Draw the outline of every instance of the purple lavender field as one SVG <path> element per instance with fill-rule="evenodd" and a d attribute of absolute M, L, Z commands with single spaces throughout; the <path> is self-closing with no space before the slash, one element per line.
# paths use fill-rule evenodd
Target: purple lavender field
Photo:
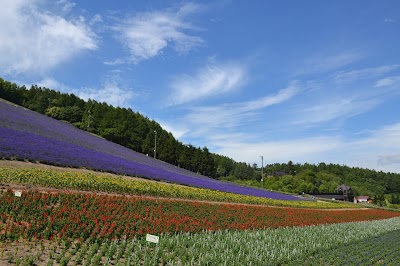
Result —
<path fill-rule="evenodd" d="M 185 185 L 247 195 L 286 200 L 302 200 L 302 198 L 254 188 L 245 187 L 205 177 L 149 157 L 76 128 L 73 126 L 1 100 L 0 101 L 0 158 L 9 159 L 26 160 L 67 167 L 84 168 L 120 174 L 147 178 Z"/>

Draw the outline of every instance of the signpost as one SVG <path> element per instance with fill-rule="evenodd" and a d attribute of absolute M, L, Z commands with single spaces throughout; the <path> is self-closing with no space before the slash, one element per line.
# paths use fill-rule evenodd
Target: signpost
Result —
<path fill-rule="evenodd" d="M 159 236 L 148 234 L 146 236 L 146 242 L 155 243 L 156 244 L 156 248 L 154 252 L 154 265 L 156 265 L 156 259 L 157 251 L 159 240 Z M 146 250 L 147 252 L 147 243 L 146 244 Z M 146 258 L 146 253 L 145 254 L 145 260 Z"/>
<path fill-rule="evenodd" d="M 148 234 L 146 236 L 146 241 L 149 242 L 157 244 L 159 243 L 159 237 L 154 235 Z"/>

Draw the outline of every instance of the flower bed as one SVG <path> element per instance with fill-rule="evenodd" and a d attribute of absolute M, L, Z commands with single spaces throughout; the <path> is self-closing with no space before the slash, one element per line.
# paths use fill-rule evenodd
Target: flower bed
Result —
<path fill-rule="evenodd" d="M 142 195 L 179 198 L 199 200 L 256 204 L 309 208 L 359 208 L 358 205 L 341 202 L 336 202 L 324 203 L 312 201 L 292 201 L 280 200 L 235 194 L 206 189 L 155 182 L 144 180 L 139 180 L 126 177 L 120 177 L 99 175 L 95 175 L 90 173 L 62 172 L 31 168 L 26 169 L 20 168 L 10 168 L 4 167 L 0 169 L 0 183 L 9 184 L 32 185 L 57 188 L 62 189 L 70 189 L 119 193 L 134 195 Z"/>
<path fill-rule="evenodd" d="M 400 216 L 400 212 L 391 212 L 377 209 L 355 210 L 324 210 L 242 205 L 224 204 L 216 204 L 159 199 L 74 193 L 48 193 L 34 192 L 22 193 L 22 197 L 15 197 L 13 192 L 9 191 L 2 194 L 0 207 L 2 230 L 0 239 L 37 238 L 50 239 L 56 237 L 61 238 L 65 237 L 86 239 L 92 237 L 99 239 L 112 239 L 131 238 L 149 233 L 157 234 L 164 233 L 213 231 L 224 230 L 239 230 L 302 226 L 383 219 Z"/>

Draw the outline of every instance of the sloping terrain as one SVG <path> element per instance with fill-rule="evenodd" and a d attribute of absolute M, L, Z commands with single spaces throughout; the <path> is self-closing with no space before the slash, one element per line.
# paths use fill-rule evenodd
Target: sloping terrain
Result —
<path fill-rule="evenodd" d="M 61 166 L 90 169 L 132 176 L 136 176 L 179 184 L 241 194 L 275 199 L 292 200 L 302 200 L 302 198 L 254 188 L 245 187 L 209 178 L 171 165 L 136 152 L 124 147 L 78 129 L 73 126 L 4 101 L 0 101 L 0 158 L 9 159 L 25 160 Z"/>

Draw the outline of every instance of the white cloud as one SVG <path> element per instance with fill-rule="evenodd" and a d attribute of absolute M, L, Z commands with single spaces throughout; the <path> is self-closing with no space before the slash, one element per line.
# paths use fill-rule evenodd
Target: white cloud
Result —
<path fill-rule="evenodd" d="M 376 82 L 375 87 L 385 87 L 395 85 L 400 83 L 400 76 L 391 76 L 393 77 L 389 77 L 381 79 Z"/>
<path fill-rule="evenodd" d="M 49 77 L 42 79 L 41 81 L 37 83 L 38 86 L 47 88 L 59 91 L 63 91 L 66 92 L 70 90 L 70 88 L 65 84 L 61 83 L 54 79 Z"/>
<path fill-rule="evenodd" d="M 75 20 L 69 20 L 40 9 L 36 4 L 37 1 L 21 0 L 3 0 L 0 12 L 0 30 L 0 72 L 12 75 L 30 72 L 44 72 L 68 60 L 79 53 L 85 50 L 93 50 L 97 49 L 96 36 L 86 24 L 82 17 Z"/>
<path fill-rule="evenodd" d="M 342 146 L 340 140 L 332 137 L 316 137 L 314 138 L 297 139 L 268 142 L 259 142 L 255 143 L 247 142 L 239 142 L 235 141 L 235 138 L 226 138 L 225 141 L 221 141 L 216 143 L 218 153 L 233 158 L 237 161 L 239 161 L 251 163 L 260 161 L 259 156 L 263 155 L 265 163 L 286 162 L 290 160 L 294 162 L 317 162 L 320 155 L 333 150 L 335 150 L 338 146 Z"/>
<path fill-rule="evenodd" d="M 66 12 L 70 12 L 76 5 L 76 3 L 71 2 L 67 0 L 60 0 L 56 1 L 56 4 L 61 6 L 62 10 L 62 11 Z"/>
<path fill-rule="evenodd" d="M 343 163 L 350 162 L 354 165 L 367 168 L 400 173 L 400 158 L 399 154 L 400 146 L 400 123 L 395 123 L 397 124 L 388 125 L 379 129 L 371 131 L 369 135 L 363 138 L 348 142 L 346 146 L 346 150 L 343 154 Z"/>
<path fill-rule="evenodd" d="M 108 61 L 105 61 L 104 64 L 107 65 L 115 66 L 116 65 L 120 65 L 125 63 L 125 60 L 121 58 L 112 60 Z"/>
<path fill-rule="evenodd" d="M 161 126 L 164 129 L 168 132 L 169 132 L 173 135 L 175 139 L 179 139 L 186 134 L 189 130 L 185 125 L 173 124 L 160 120 L 162 119 L 157 119 L 158 122 Z"/>
<path fill-rule="evenodd" d="M 172 92 L 167 105 L 174 105 L 181 104 L 229 92 L 239 87 L 245 83 L 246 79 L 246 72 L 243 66 L 236 64 L 214 64 L 201 69 L 193 76 L 183 75 L 174 79 L 174 80 L 170 85 Z"/>
<path fill-rule="evenodd" d="M 248 123 L 252 119 L 256 119 L 258 111 L 264 108 L 274 105 L 282 103 L 291 99 L 301 91 L 296 85 L 296 82 L 292 82 L 288 87 L 280 90 L 275 94 L 266 96 L 260 99 L 238 103 L 217 105 L 218 106 L 207 106 L 191 108 L 189 113 L 185 116 L 184 121 L 190 126 L 191 130 L 190 135 L 200 135 L 204 134 L 204 131 L 210 132 L 216 129 L 218 132 L 235 131 L 238 126 Z"/>
<path fill-rule="evenodd" d="M 300 92 L 300 88 L 296 85 L 296 82 L 292 82 L 287 88 L 279 90 L 275 95 L 272 95 L 266 96 L 260 99 L 247 102 L 240 104 L 242 111 L 254 110 L 264 108 L 272 105 L 281 103 L 286 101 L 290 99 Z"/>
<path fill-rule="evenodd" d="M 400 84 L 400 80 L 399 76 L 394 76 L 388 77 L 389 73 L 397 71 L 400 67 L 398 64 L 375 67 L 335 72 L 334 74 L 328 75 L 312 82 L 317 84 L 317 89 L 310 89 L 305 97 L 300 99 L 297 105 L 291 108 L 293 121 L 291 123 L 295 125 L 310 126 L 315 126 L 320 125 L 326 122 L 342 122 L 349 118 L 368 112 L 385 102 L 388 99 L 398 94 L 398 89 L 397 84 Z"/>
<path fill-rule="evenodd" d="M 383 155 L 379 156 L 378 163 L 378 165 L 386 166 L 399 165 L 400 165 L 400 153 L 396 153 L 396 154 L 387 155 Z M 400 167 L 397 168 L 400 169 Z"/>
<path fill-rule="evenodd" d="M 391 65 L 383 66 L 372 68 L 368 68 L 357 70 L 346 71 L 342 71 L 335 73 L 334 78 L 335 82 L 341 83 L 346 82 L 353 82 L 357 80 L 364 79 L 368 79 L 375 78 L 375 77 L 383 75 L 399 68 L 400 66 L 399 64 L 394 64 L 396 65 Z"/>
<path fill-rule="evenodd" d="M 389 125 L 377 130 L 371 131 L 371 132 L 370 136 L 355 142 L 355 144 L 359 145 L 374 146 L 386 149 L 392 149 L 392 151 L 398 151 L 400 148 L 400 123 L 396 123 L 396 124 Z"/>
<path fill-rule="evenodd" d="M 99 88 L 83 88 L 75 91 L 75 94 L 79 97 L 85 100 L 91 99 L 100 102 L 105 102 L 116 107 L 131 107 L 131 101 L 136 95 L 132 89 L 127 88 L 123 88 L 115 81 L 107 81 Z"/>
<path fill-rule="evenodd" d="M 386 23 L 396 23 L 397 21 L 395 19 L 389 18 L 385 18 L 384 21 Z"/>
<path fill-rule="evenodd" d="M 346 96 L 348 97 L 342 97 L 335 99 L 330 98 L 326 99 L 322 102 L 308 107 L 304 107 L 296 110 L 294 115 L 295 119 L 293 122 L 295 124 L 312 125 L 329 121 L 336 119 L 344 119 L 352 117 L 370 110 L 376 106 L 381 103 L 381 99 L 364 99 L 357 97 Z"/>
<path fill-rule="evenodd" d="M 95 25 L 99 23 L 102 23 L 103 21 L 103 19 L 101 15 L 99 14 L 94 15 L 89 21 L 90 26 L 91 25 Z"/>
<path fill-rule="evenodd" d="M 362 56 L 360 52 L 352 51 L 348 52 L 343 52 L 335 54 L 328 55 L 326 54 L 316 55 L 312 57 L 305 59 L 300 65 L 302 66 L 297 71 L 296 75 L 319 73 L 330 71 L 343 67 L 359 60 Z"/>
<path fill-rule="evenodd" d="M 116 107 L 131 107 L 131 102 L 138 94 L 134 92 L 131 88 L 125 88 L 120 85 L 116 79 L 111 78 L 107 78 L 103 84 L 97 88 L 89 87 L 77 88 L 73 88 L 52 78 L 49 77 L 44 79 L 37 83 L 38 86 L 44 87 L 52 89 L 66 93 L 72 93 L 86 101 L 90 99 L 95 100 L 99 102 L 105 102 Z"/>
<path fill-rule="evenodd" d="M 199 6 L 192 3 L 188 3 L 176 10 L 168 10 L 140 13 L 113 28 L 119 33 L 118 38 L 129 50 L 131 56 L 130 60 L 134 63 L 154 57 L 161 53 L 167 46 L 172 45 L 172 48 L 179 53 L 183 54 L 200 45 L 204 42 L 200 37 L 189 35 L 186 32 L 190 30 L 197 30 L 187 21 L 187 17 L 192 14 L 198 12 Z"/>
<path fill-rule="evenodd" d="M 353 167 L 361 167 L 381 171 L 400 173 L 400 122 L 372 131 L 366 136 L 355 139 L 346 139 L 342 136 L 298 138 L 294 138 L 289 140 L 280 140 L 265 142 L 256 142 L 242 139 L 234 135 L 225 134 L 222 138 L 212 138 L 217 153 L 228 156 L 236 160 L 250 163 L 259 162 L 260 160 L 259 156 L 264 155 L 264 162 L 269 163 L 292 161 L 302 163 L 317 163 L 321 162 L 341 164 L 347 165 Z"/>

